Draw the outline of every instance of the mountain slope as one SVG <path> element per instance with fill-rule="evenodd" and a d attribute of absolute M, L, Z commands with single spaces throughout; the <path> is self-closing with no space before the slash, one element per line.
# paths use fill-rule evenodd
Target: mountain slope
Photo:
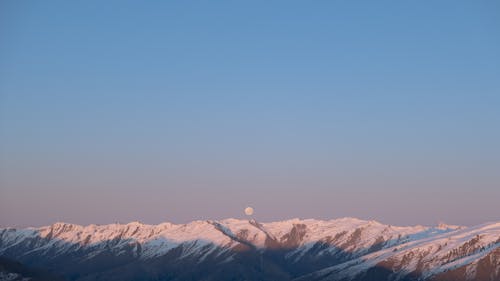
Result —
<path fill-rule="evenodd" d="M 500 223 L 491 223 L 413 241 L 375 252 L 323 270 L 304 276 L 298 280 L 371 280 L 375 274 L 384 280 L 500 280 Z"/>
<path fill-rule="evenodd" d="M 0 281 L 64 281 L 61 277 L 54 275 L 39 269 L 30 268 L 16 261 L 0 257 Z"/>
<path fill-rule="evenodd" d="M 0 255 L 18 260 L 26 264 L 45 268 L 63 274 L 70 280 L 289 280 L 303 276 L 302 280 L 342 280 L 333 276 L 341 276 L 346 280 L 360 277 L 373 267 L 401 273 L 408 272 L 429 279 L 456 270 L 463 266 L 476 263 L 476 271 L 489 273 L 490 268 L 498 269 L 496 250 L 499 246 L 494 237 L 500 237 L 500 231 L 495 224 L 469 228 L 450 226 L 428 227 L 419 226 L 399 227 L 351 218 L 344 218 L 329 221 L 296 219 L 278 222 L 261 223 L 251 220 L 228 219 L 219 221 L 196 221 L 186 224 L 163 223 L 158 225 L 149 225 L 138 223 L 82 226 L 73 224 L 59 223 L 44 227 L 21 229 L 8 228 L 0 229 Z M 427 258 L 440 260 L 451 259 L 448 263 L 425 263 L 416 269 L 413 255 L 423 255 Z M 480 235 L 480 240 L 465 250 L 450 241 L 471 241 L 471 235 Z M 482 248 L 485 255 L 474 257 Z M 456 262 L 456 266 L 449 265 L 452 258 Z M 471 267 L 465 267 L 465 271 L 470 275 Z M 437 251 L 438 244 L 442 249 Z M 421 248 L 428 250 L 416 251 Z M 450 256 L 445 255 L 451 250 Z"/>

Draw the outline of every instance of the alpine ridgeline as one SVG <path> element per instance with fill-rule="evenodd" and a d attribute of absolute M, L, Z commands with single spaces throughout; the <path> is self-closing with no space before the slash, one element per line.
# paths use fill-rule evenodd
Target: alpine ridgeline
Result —
<path fill-rule="evenodd" d="M 414 226 L 400 227 L 352 218 L 343 218 L 328 221 L 296 219 L 269 223 L 259 223 L 254 220 L 229 219 L 218 221 L 196 221 L 186 224 L 163 223 L 158 225 L 148 225 L 136 222 L 126 224 L 92 225 L 85 226 L 63 223 L 37 228 L 0 228 L 0 257 L 30 268 L 37 268 L 70 280 L 86 281 L 199 280 L 286 280 L 320 281 L 333 280 L 352 281 L 385 280 L 398 281 L 422 280 L 431 281 L 500 281 L 500 222 L 488 223 L 473 227 L 465 227 L 442 225 L 435 227 Z M 19 275 L 0 262 L 0 280 L 22 280 L 8 279 Z"/>

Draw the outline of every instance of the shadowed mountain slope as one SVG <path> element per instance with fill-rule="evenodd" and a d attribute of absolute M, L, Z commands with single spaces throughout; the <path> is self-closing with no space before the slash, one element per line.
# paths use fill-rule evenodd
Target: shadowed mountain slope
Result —
<path fill-rule="evenodd" d="M 82 226 L 73 224 L 59 223 L 44 227 L 20 229 L 8 228 L 0 229 L 0 255 L 20 261 L 28 265 L 40 267 L 63 274 L 68 280 L 279 280 L 369 280 L 369 276 L 377 276 L 391 280 L 406 280 L 411 277 L 432 280 L 442 280 L 455 269 L 460 276 L 460 267 L 476 264 L 476 274 L 470 273 L 472 269 L 465 268 L 465 277 L 483 276 L 493 272 L 493 278 L 499 269 L 497 252 L 500 229 L 496 223 L 472 228 L 451 226 L 425 227 L 421 226 L 401 227 L 386 225 L 373 221 L 366 221 L 353 218 L 344 218 L 329 221 L 296 219 L 269 223 L 232 219 L 217 221 L 196 221 L 186 224 L 163 223 L 158 225 L 149 225 L 138 223 Z M 441 262 L 428 262 L 428 260 L 438 260 Z"/>

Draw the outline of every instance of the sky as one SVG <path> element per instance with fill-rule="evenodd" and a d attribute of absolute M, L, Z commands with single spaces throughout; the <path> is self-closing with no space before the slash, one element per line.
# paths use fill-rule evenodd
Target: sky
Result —
<path fill-rule="evenodd" d="M 243 208 L 253 206 L 256 220 L 269 221 L 297 218 L 330 219 L 349 216 L 401 225 L 449 223 L 471 225 L 500 219 L 500 3 L 497 1 L 330 1 L 0 1 L 0 226 L 40 226 L 60 221 L 82 224 L 139 221 L 147 223 L 173 222 L 182 223 L 200 219 L 244 218 Z"/>

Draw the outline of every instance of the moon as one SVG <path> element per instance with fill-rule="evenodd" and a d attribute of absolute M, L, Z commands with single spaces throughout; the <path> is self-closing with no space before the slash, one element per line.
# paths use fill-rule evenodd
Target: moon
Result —
<path fill-rule="evenodd" d="M 247 216 L 251 216 L 254 212 L 254 209 L 251 207 L 246 207 L 244 210 L 244 211 Z"/>

